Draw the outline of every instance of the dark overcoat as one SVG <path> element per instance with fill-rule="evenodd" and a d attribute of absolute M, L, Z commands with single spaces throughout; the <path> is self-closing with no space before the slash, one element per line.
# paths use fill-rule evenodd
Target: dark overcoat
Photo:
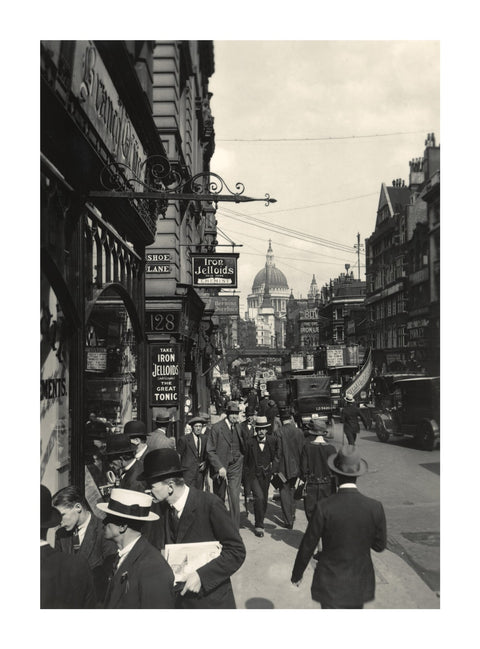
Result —
<path fill-rule="evenodd" d="M 49 545 L 43 545 L 40 549 L 40 608 L 45 609 L 73 609 L 96 608 L 96 598 L 92 574 L 89 568 L 87 560 L 81 555 L 68 555 L 53 548 Z"/>
<path fill-rule="evenodd" d="M 108 609 L 163 609 L 174 608 L 175 599 L 173 588 L 174 576 L 172 570 L 160 552 L 149 543 L 146 538 L 142 535 L 119 566 L 112 578 L 108 587 L 104 605 Z"/>
<path fill-rule="evenodd" d="M 217 474 L 220 468 L 226 468 L 233 458 L 232 451 L 232 433 L 236 438 L 242 456 L 244 452 L 244 441 L 237 423 L 231 424 L 232 430 L 231 432 L 229 426 L 223 418 L 212 426 L 207 441 L 207 453 L 210 466 L 210 474 L 212 478 Z"/>
<path fill-rule="evenodd" d="M 274 470 L 284 474 L 287 480 L 299 476 L 300 472 L 300 459 L 305 440 L 303 433 L 294 423 L 286 423 L 277 431 L 277 461 Z"/>
<path fill-rule="evenodd" d="M 207 461 L 207 445 L 208 433 L 199 436 L 201 446 L 199 454 L 195 441 L 195 433 L 181 436 L 178 440 L 177 446 L 177 450 L 181 457 L 181 464 L 184 471 L 183 476 L 187 485 L 199 486 L 202 481 L 202 477 L 201 473 L 205 474 L 205 471 L 201 472 L 199 468 L 200 463 Z"/>
<path fill-rule="evenodd" d="M 230 577 L 234 573 L 238 570 L 245 560 L 246 552 L 244 544 L 224 504 L 216 495 L 190 487 L 188 496 L 178 526 L 176 543 L 190 543 L 212 541 L 219 541 L 222 545 L 221 554 L 197 570 L 202 586 L 199 594 L 189 593 L 183 596 L 178 596 L 177 608 L 220 609 L 229 609 L 236 608 Z M 163 512 L 164 535 L 165 543 L 172 543 L 167 513 L 168 505 L 164 505 Z"/>
<path fill-rule="evenodd" d="M 320 501 L 317 505 L 300 545 L 295 562 L 292 575 L 292 582 L 299 581 L 321 538 L 322 548 L 314 574 L 311 589 L 312 598 L 323 606 L 338 608 L 362 607 L 364 603 L 374 599 L 375 591 L 375 576 L 371 556 L 371 549 L 380 552 L 386 548 L 386 522 L 384 510 L 381 503 L 360 493 L 357 488 L 340 488 L 336 494 Z"/>
<path fill-rule="evenodd" d="M 77 554 L 86 559 L 92 572 L 98 601 L 101 603 L 104 599 L 108 578 L 108 574 L 106 570 L 105 563 L 106 558 L 116 553 L 117 547 L 113 541 L 105 539 L 102 520 L 92 513 L 81 545 Z M 63 553 L 73 555 L 73 531 L 67 531 L 65 528 L 61 527 L 56 530 L 55 539 L 55 548 Z"/>

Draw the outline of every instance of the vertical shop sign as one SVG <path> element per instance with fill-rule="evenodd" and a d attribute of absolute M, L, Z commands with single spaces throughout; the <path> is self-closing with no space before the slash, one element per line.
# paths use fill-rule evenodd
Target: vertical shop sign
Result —
<path fill-rule="evenodd" d="M 179 345 L 175 344 L 160 344 L 151 346 L 150 365 L 150 406 L 177 406 L 179 403 Z"/>

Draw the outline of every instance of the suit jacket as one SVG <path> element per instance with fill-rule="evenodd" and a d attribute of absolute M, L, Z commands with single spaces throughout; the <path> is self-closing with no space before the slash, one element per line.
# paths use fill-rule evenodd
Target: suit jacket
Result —
<path fill-rule="evenodd" d="M 221 467 L 227 468 L 228 464 L 232 461 L 232 456 L 231 433 L 229 426 L 223 418 L 212 426 L 207 441 L 207 453 L 210 466 L 210 473 L 212 477 L 217 473 Z M 232 424 L 232 433 L 236 436 L 241 455 L 244 453 L 244 444 L 242 436 L 239 429 L 238 424 Z"/>
<path fill-rule="evenodd" d="M 160 448 L 171 448 L 175 449 L 176 447 L 175 439 L 172 437 L 167 437 L 164 429 L 158 428 L 156 430 L 148 434 L 146 444 L 147 442 L 148 452 Z"/>
<path fill-rule="evenodd" d="M 246 554 L 245 546 L 228 512 L 220 498 L 214 494 L 200 491 L 190 486 L 186 503 L 178 524 L 176 543 L 189 543 L 211 541 L 219 541 L 222 545 L 222 550 L 220 555 L 197 570 L 201 580 L 202 587 L 198 594 L 188 593 L 184 596 L 178 596 L 177 608 L 218 609 L 229 609 L 236 608 L 230 577 L 243 564 Z M 162 517 L 164 528 L 164 543 L 173 543 L 168 522 L 168 505 L 164 504 Z"/>
<path fill-rule="evenodd" d="M 248 440 L 253 438 L 255 430 L 253 424 L 250 430 L 248 427 L 247 420 L 237 424 L 243 443 L 245 450 L 247 445 Z"/>
<path fill-rule="evenodd" d="M 181 436 L 178 441 L 177 450 L 181 457 L 182 468 L 186 471 L 183 476 L 187 485 L 194 484 L 200 473 L 199 466 L 201 462 L 207 462 L 207 445 L 208 433 L 200 436 L 201 449 L 199 455 L 195 441 L 195 436 L 193 432 L 189 434 Z"/>
<path fill-rule="evenodd" d="M 134 463 L 125 473 L 120 480 L 119 488 L 128 489 L 136 491 L 144 492 L 147 487 L 146 482 L 137 478 L 142 473 L 143 469 L 143 461 L 136 459 Z"/>
<path fill-rule="evenodd" d="M 375 591 L 375 577 L 370 550 L 381 551 L 386 548 L 386 521 L 383 507 L 380 502 L 362 495 L 356 488 L 340 488 L 336 494 L 322 500 L 318 503 L 299 547 L 292 574 L 292 581 L 296 582 L 301 578 L 311 557 L 316 550 L 320 537 L 322 541 L 322 551 L 315 570 L 311 590 L 312 598 L 323 606 L 331 606 L 335 608 L 356 607 L 374 599 Z"/>
<path fill-rule="evenodd" d="M 143 609 L 174 608 L 175 601 L 173 587 L 174 577 L 173 572 L 161 553 L 150 544 L 144 537 L 140 537 L 117 570 L 111 579 L 105 599 L 104 608 L 113 609 Z"/>
<path fill-rule="evenodd" d="M 102 520 L 91 513 L 91 517 L 84 536 L 82 543 L 78 552 L 78 556 L 85 558 L 93 575 L 95 590 L 98 602 L 102 602 L 104 598 L 108 579 L 108 573 L 104 564 L 106 558 L 115 554 L 118 549 L 112 540 L 105 540 Z M 56 530 L 55 539 L 55 549 L 67 554 L 73 555 L 73 531 L 68 531 L 62 527 Z"/>
<path fill-rule="evenodd" d="M 283 473 L 287 479 L 298 477 L 300 473 L 300 460 L 302 451 L 305 441 L 304 435 L 300 429 L 292 423 L 287 423 L 280 428 L 277 432 L 277 459 L 274 470 Z"/>
<path fill-rule="evenodd" d="M 348 404 L 343 407 L 342 411 L 341 416 L 343 423 L 343 429 L 345 433 L 349 432 L 354 433 L 358 433 L 360 429 L 358 421 L 358 418 L 360 418 L 364 424 L 367 429 L 368 427 L 367 422 L 365 417 L 360 408 L 354 405 L 348 405 Z"/>
<path fill-rule="evenodd" d="M 89 568 L 87 560 L 81 555 L 69 555 L 54 549 L 48 544 L 40 547 L 40 608 L 45 609 L 79 609 L 96 607 L 96 599 L 92 574 Z"/>
<path fill-rule="evenodd" d="M 276 452 L 276 443 L 273 437 L 269 436 L 265 438 L 265 444 L 263 454 L 260 450 L 257 438 L 252 438 L 248 440 L 244 461 L 244 474 L 247 480 L 251 481 L 258 476 L 266 476 L 271 474 Z"/>

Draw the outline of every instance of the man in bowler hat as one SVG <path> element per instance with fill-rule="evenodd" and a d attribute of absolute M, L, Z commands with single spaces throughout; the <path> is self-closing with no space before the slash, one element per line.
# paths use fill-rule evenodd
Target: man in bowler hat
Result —
<path fill-rule="evenodd" d="M 274 472 L 281 474 L 285 479 L 279 486 L 281 508 L 285 520 L 280 524 L 288 529 L 292 529 L 294 524 L 296 507 L 296 502 L 294 498 L 295 485 L 300 472 L 300 459 L 305 440 L 302 431 L 293 423 L 293 418 L 289 409 L 284 408 L 281 412 L 282 425 L 277 433 L 277 458 L 274 468 Z"/>
<path fill-rule="evenodd" d="M 381 503 L 360 493 L 356 486 L 357 477 L 363 475 L 369 467 L 354 445 L 345 445 L 336 453 L 328 457 L 328 466 L 338 477 L 339 487 L 337 493 L 319 502 L 309 523 L 297 553 L 291 578 L 292 583 L 299 586 L 306 568 L 321 539 L 322 543 L 322 550 L 319 554 L 311 588 L 312 599 L 320 603 L 322 608 L 362 609 L 365 603 L 374 599 L 375 591 L 375 575 L 371 557 L 371 549 L 380 552 L 386 548 L 386 522 L 384 510 Z"/>
<path fill-rule="evenodd" d="M 266 434 L 272 427 L 267 417 L 257 417 L 255 423 L 255 436 L 250 437 L 246 443 L 244 473 L 246 481 L 253 494 L 254 500 L 253 504 L 254 512 L 254 534 L 261 539 L 264 535 L 264 518 L 266 513 L 268 500 L 268 493 L 273 464 L 275 460 L 276 448 L 275 437 Z"/>
<path fill-rule="evenodd" d="M 239 429 L 238 420 L 240 410 L 237 402 L 229 401 L 226 407 L 227 416 L 214 424 L 211 429 L 207 442 L 207 452 L 213 484 L 213 492 L 224 502 L 227 489 L 230 513 L 237 529 L 240 527 L 240 496 L 242 477 L 244 446 L 244 441 Z"/>
<path fill-rule="evenodd" d="M 188 423 L 192 428 L 192 433 L 180 437 L 177 446 L 178 453 L 180 454 L 182 467 L 184 470 L 184 480 L 188 486 L 192 486 L 203 491 L 207 461 L 206 444 L 207 436 L 202 431 L 207 421 L 201 416 L 191 418 Z"/>
<path fill-rule="evenodd" d="M 143 525 L 149 521 L 158 520 L 158 515 L 150 511 L 153 498 L 147 494 L 125 489 L 116 488 L 111 491 L 109 503 L 98 503 L 97 507 L 106 515 L 103 521 L 105 539 L 114 541 L 118 550 L 111 568 L 111 575 L 104 602 L 104 609 L 145 609 L 174 608 L 173 572 L 159 550 L 153 547 L 142 534 Z"/>
<path fill-rule="evenodd" d="M 216 495 L 187 486 L 184 481 L 180 457 L 174 449 L 157 449 L 147 454 L 144 463 L 144 472 L 141 477 L 146 480 L 153 496 L 162 504 L 162 526 L 163 536 L 162 547 L 170 543 L 198 543 L 217 540 L 221 545 L 221 554 L 188 575 L 177 597 L 176 608 L 189 609 L 232 609 L 236 607 L 230 576 L 239 569 L 244 561 L 246 553 L 244 544 L 223 503 Z"/>
<path fill-rule="evenodd" d="M 45 609 L 73 609 L 96 608 L 96 599 L 93 578 L 86 558 L 80 555 L 67 554 L 52 548 L 46 539 L 48 530 L 61 524 L 61 514 L 51 505 L 51 494 L 47 486 L 41 485 L 40 490 L 40 608 Z"/>
<path fill-rule="evenodd" d="M 305 484 L 304 491 L 304 509 L 308 521 L 311 519 L 318 501 L 331 495 L 334 491 L 335 479 L 328 465 L 328 457 L 336 453 L 336 447 L 324 441 L 328 431 L 326 424 L 320 419 L 311 419 L 307 426 L 309 434 L 309 439 L 307 439 L 303 448 L 300 460 L 301 466 L 301 478 Z"/>

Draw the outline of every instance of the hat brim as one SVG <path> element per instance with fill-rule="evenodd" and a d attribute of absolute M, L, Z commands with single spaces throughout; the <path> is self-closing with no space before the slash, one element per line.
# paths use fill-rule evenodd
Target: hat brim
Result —
<path fill-rule="evenodd" d="M 117 518 L 125 519 L 129 519 L 148 522 L 151 521 L 158 520 L 159 516 L 153 512 L 149 512 L 148 517 L 141 517 L 125 514 L 120 514 L 118 511 L 110 510 L 107 503 L 97 503 L 96 507 L 102 511 Z"/>
<path fill-rule="evenodd" d="M 46 520 L 41 520 L 40 525 L 41 529 L 47 529 L 59 526 L 61 522 L 61 515 L 58 510 L 52 507 L 51 512 L 49 516 Z"/>
<path fill-rule="evenodd" d="M 335 466 L 334 462 L 338 455 L 338 453 L 331 455 L 327 458 L 327 463 L 331 470 L 338 474 L 349 477 L 356 477 L 360 476 L 364 474 L 368 471 L 368 464 L 364 459 L 360 459 L 360 470 L 356 472 L 345 472 L 339 469 Z"/>
<path fill-rule="evenodd" d="M 188 424 L 191 425 L 198 423 L 205 424 L 206 422 L 206 420 L 202 418 L 198 417 L 195 417 L 188 421 Z"/>
<path fill-rule="evenodd" d="M 170 477 L 181 477 L 188 469 L 179 469 L 151 474 L 147 474 L 143 472 L 138 475 L 138 479 L 149 483 L 153 483 L 156 481 Z"/>
<path fill-rule="evenodd" d="M 319 430 L 309 429 L 308 432 L 310 435 L 315 436 L 325 436 L 328 434 L 328 430 Z"/>

